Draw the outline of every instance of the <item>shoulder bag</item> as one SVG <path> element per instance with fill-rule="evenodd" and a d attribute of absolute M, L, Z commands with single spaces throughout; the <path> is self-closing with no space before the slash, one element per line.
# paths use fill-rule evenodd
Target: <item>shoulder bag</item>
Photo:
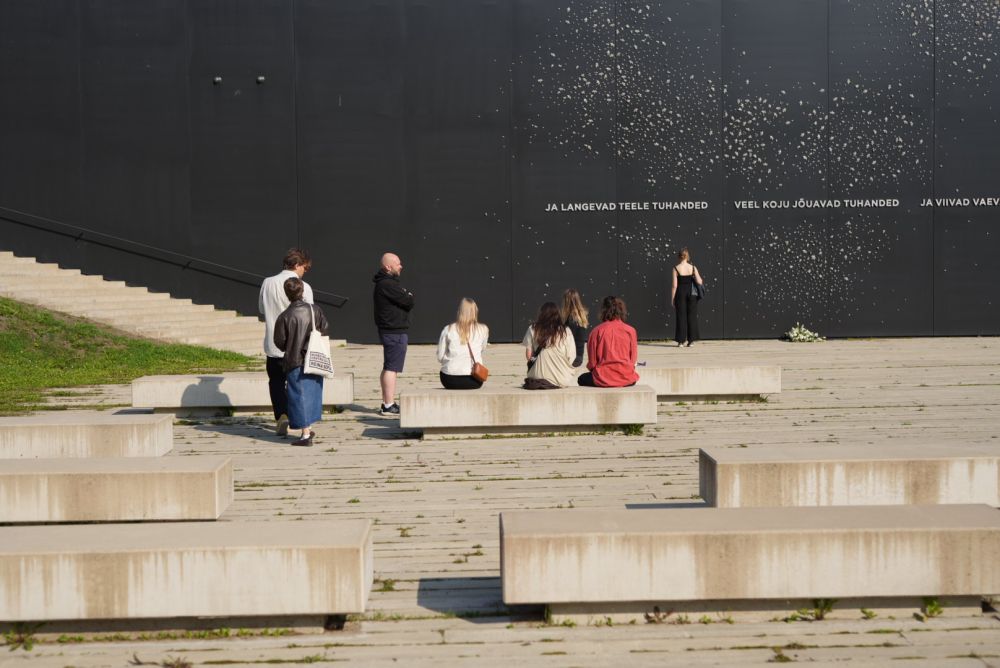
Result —
<path fill-rule="evenodd" d="M 315 328 L 314 306 L 309 304 L 311 329 L 306 351 L 302 373 L 316 375 L 326 378 L 334 378 L 334 371 L 330 349 L 329 337 L 322 334 Z"/>
<path fill-rule="evenodd" d="M 704 284 L 699 284 L 695 279 L 694 273 L 697 271 L 695 267 L 692 275 L 692 295 L 696 297 L 698 301 L 705 297 L 706 291 Z"/>
<path fill-rule="evenodd" d="M 471 343 L 467 341 L 467 347 L 473 362 L 472 366 L 471 375 L 478 382 L 483 383 L 486 381 L 489 375 L 489 371 L 486 366 L 476 361 L 471 347 Z"/>
<path fill-rule="evenodd" d="M 529 370 L 533 367 L 536 362 L 539 355 L 542 350 L 542 346 L 539 346 L 534 349 L 530 359 L 527 362 L 527 369 Z"/>

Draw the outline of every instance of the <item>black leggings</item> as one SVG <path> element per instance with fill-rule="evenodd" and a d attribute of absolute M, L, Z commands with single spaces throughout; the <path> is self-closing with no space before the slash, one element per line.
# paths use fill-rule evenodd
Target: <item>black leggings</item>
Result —
<path fill-rule="evenodd" d="M 592 372 L 586 372 L 577 377 L 578 386 L 595 387 L 599 387 L 594 382 Z M 636 383 L 634 382 L 624 387 L 633 387 Z"/>
<path fill-rule="evenodd" d="M 466 376 L 451 375 L 441 372 L 439 375 L 442 386 L 446 389 L 453 390 L 472 390 L 481 388 L 483 383 L 477 380 L 470 375 Z"/>
<path fill-rule="evenodd" d="M 676 320 L 674 340 L 679 343 L 692 342 L 700 340 L 697 312 L 698 300 L 695 295 L 690 294 L 689 289 L 683 291 L 679 288 L 675 300 L 675 312 Z"/>

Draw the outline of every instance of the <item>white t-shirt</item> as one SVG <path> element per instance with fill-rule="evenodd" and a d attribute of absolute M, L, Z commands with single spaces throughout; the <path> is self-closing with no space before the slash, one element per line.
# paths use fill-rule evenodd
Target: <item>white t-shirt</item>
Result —
<path fill-rule="evenodd" d="M 259 295 L 258 305 L 259 311 L 265 318 L 265 335 L 263 345 L 266 356 L 274 358 L 282 358 L 285 354 L 276 347 L 273 341 L 274 328 L 276 319 L 290 304 L 284 290 L 284 284 L 287 279 L 293 277 L 298 277 L 294 271 L 286 269 L 274 276 L 268 277 L 263 281 Z M 303 282 L 303 300 L 310 304 L 314 303 L 312 288 L 307 283 Z"/>
<path fill-rule="evenodd" d="M 461 343 L 457 326 L 453 323 L 443 329 L 439 338 L 437 353 L 437 359 L 442 365 L 441 372 L 447 375 L 464 376 L 472 375 L 472 361 L 468 345 Z M 488 342 L 489 329 L 486 325 L 478 323 L 471 334 L 469 343 L 476 362 L 484 364 L 483 355 Z"/>

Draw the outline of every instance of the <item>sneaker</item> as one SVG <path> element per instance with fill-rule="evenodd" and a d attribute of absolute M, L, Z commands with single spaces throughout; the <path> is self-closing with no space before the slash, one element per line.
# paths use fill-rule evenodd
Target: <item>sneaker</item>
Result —
<path fill-rule="evenodd" d="M 295 446 L 310 447 L 313 445 L 313 439 L 316 433 L 312 432 L 309 436 L 305 438 L 301 438 L 293 442 L 289 445 Z"/>
<path fill-rule="evenodd" d="M 276 425 L 276 435 L 281 437 L 287 436 L 289 428 L 289 420 L 287 415 L 283 414 L 278 418 Z"/>
<path fill-rule="evenodd" d="M 387 407 L 383 405 L 380 405 L 379 413 L 382 415 L 400 415 L 400 408 L 398 403 L 394 403 Z"/>

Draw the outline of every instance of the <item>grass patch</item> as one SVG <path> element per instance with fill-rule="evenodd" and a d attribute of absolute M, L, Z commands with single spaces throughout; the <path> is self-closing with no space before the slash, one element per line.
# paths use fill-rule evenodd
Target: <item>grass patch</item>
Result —
<path fill-rule="evenodd" d="M 41 408 L 46 390 L 101 384 L 125 383 L 144 375 L 169 374 L 213 373 L 259 367 L 259 362 L 244 355 L 189 345 L 161 343 L 128 335 L 108 327 L 0 297 L 0 414 L 13 414 Z"/>

